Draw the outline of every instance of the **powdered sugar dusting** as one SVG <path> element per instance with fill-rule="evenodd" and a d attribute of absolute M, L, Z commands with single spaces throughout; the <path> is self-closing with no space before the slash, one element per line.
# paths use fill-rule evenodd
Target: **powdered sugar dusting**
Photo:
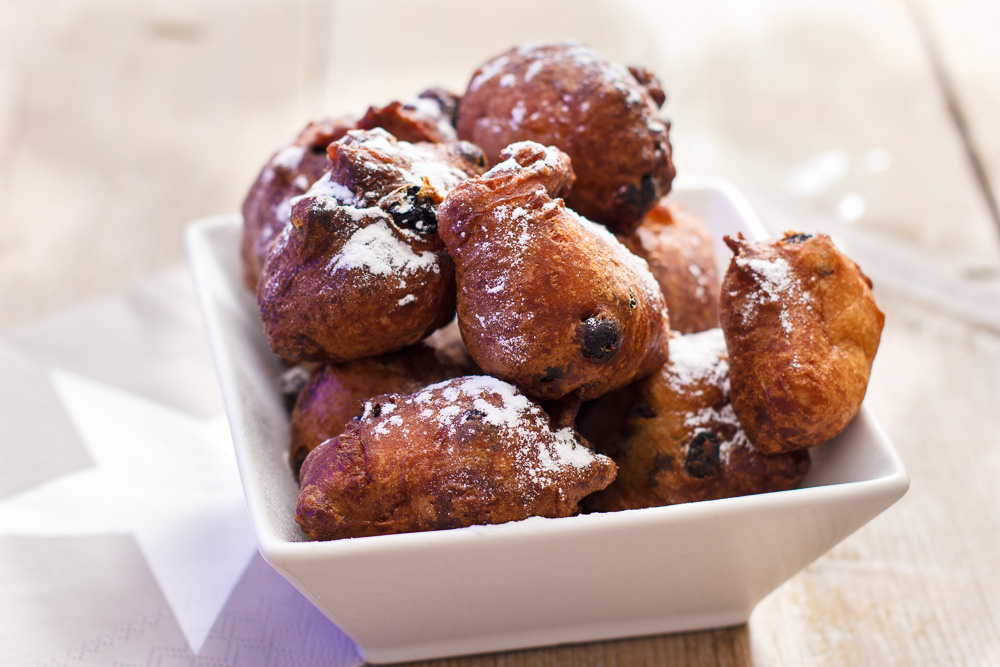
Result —
<path fill-rule="evenodd" d="M 271 166 L 277 169 L 284 169 L 290 172 L 298 171 L 305 153 L 305 147 L 296 145 L 290 145 L 279 151 L 271 160 Z"/>
<path fill-rule="evenodd" d="M 314 200 L 313 205 L 314 210 L 329 210 L 339 205 L 352 206 L 355 202 L 355 193 L 342 184 L 333 181 L 332 172 L 328 171 L 321 176 L 305 193 L 291 199 L 289 209 L 301 200 L 309 198 Z"/>
<path fill-rule="evenodd" d="M 484 174 L 482 178 L 486 179 L 510 175 L 523 170 L 532 170 L 555 169 L 559 167 L 560 151 L 554 146 L 542 146 L 536 142 L 526 141 L 512 143 L 502 153 L 512 156 L 497 164 Z M 521 165 L 512 157 L 522 150 L 544 148 L 543 155 L 533 163 L 525 166 Z M 519 123 L 523 117 L 523 107 L 521 113 L 517 119 Z M 514 108 L 513 114 L 517 115 L 518 107 Z M 519 101 L 519 105 L 523 106 L 523 103 Z"/>
<path fill-rule="evenodd" d="M 742 311 L 743 324 L 749 326 L 756 317 L 759 305 L 774 303 L 779 305 L 779 318 L 782 329 L 788 334 L 793 330 L 793 324 L 786 307 L 793 304 L 808 306 L 809 300 L 793 270 L 786 260 L 779 257 L 771 259 L 759 258 L 751 258 L 740 256 L 734 260 L 737 266 L 748 269 L 761 289 L 748 299 Z"/>
<path fill-rule="evenodd" d="M 664 372 L 671 388 L 677 391 L 692 391 L 696 396 L 704 392 L 695 386 L 704 383 L 723 388 L 728 394 L 728 358 L 724 336 L 721 328 L 714 328 L 706 331 L 674 337 L 669 341 L 669 360 Z"/>
<path fill-rule="evenodd" d="M 422 98 L 417 99 L 409 101 L 404 104 L 404 108 L 414 109 L 422 115 L 432 120 L 441 136 L 450 141 L 457 140 L 456 130 L 443 112 L 440 104 L 436 101 L 432 99 Z"/>
<path fill-rule="evenodd" d="M 498 75 L 510 61 L 509 56 L 503 55 L 490 61 L 483 65 L 479 72 L 471 81 L 469 85 L 469 90 L 474 91 L 478 90 L 482 84 Z"/>
<path fill-rule="evenodd" d="M 341 270 L 359 270 L 369 274 L 378 276 L 401 275 L 411 275 L 424 271 L 440 272 L 435 253 L 427 251 L 418 254 L 414 252 L 410 245 L 396 237 L 387 220 L 383 219 L 375 222 L 358 230 L 350 237 L 341 250 L 328 265 L 327 269 L 331 274 Z M 354 209 L 346 208 L 361 213 L 375 211 L 384 216 L 382 209 Z"/>
<path fill-rule="evenodd" d="M 723 407 L 708 406 L 689 414 L 685 421 L 685 426 L 691 431 L 692 439 L 700 432 L 707 431 L 719 436 L 719 426 L 723 425 L 732 428 L 733 436 L 720 442 L 719 448 L 720 460 L 725 464 L 729 464 L 730 453 L 737 448 L 753 448 L 750 443 L 736 415 L 731 403 L 727 402 Z"/>
<path fill-rule="evenodd" d="M 361 419 L 370 419 L 373 433 L 390 437 L 406 436 L 411 428 L 432 428 L 444 446 L 449 447 L 457 443 L 459 430 L 465 422 L 475 419 L 496 429 L 502 441 L 513 446 L 504 450 L 514 452 L 517 480 L 526 496 L 533 496 L 542 488 L 558 485 L 561 478 L 605 460 L 604 456 L 595 454 L 579 442 L 575 432 L 570 427 L 554 431 L 550 427 L 548 415 L 536 404 L 510 384 L 490 376 L 462 377 L 434 384 L 408 396 L 393 396 L 390 401 L 366 401 Z M 401 406 L 425 406 L 419 412 L 420 424 L 409 424 L 399 415 Z M 394 410 L 387 409 L 391 404 Z"/>

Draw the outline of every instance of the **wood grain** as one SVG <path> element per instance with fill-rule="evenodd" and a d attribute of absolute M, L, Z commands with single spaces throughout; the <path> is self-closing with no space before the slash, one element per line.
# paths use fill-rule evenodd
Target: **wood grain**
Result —
<path fill-rule="evenodd" d="M 895 279 L 875 291 L 888 320 L 869 390 L 868 406 L 900 450 L 913 481 L 907 497 L 766 598 L 742 628 L 505 653 L 416 664 L 457 666 L 584 665 L 913 665 L 1000 664 L 1000 574 L 992 564 L 1000 550 L 1000 486 L 1000 336 L 989 320 L 961 314 L 999 308 L 972 287 L 996 275 L 1000 254 L 995 212 L 969 152 L 979 154 L 990 191 L 1000 193 L 1000 85 L 997 81 L 996 7 L 986 0 L 946 3 L 939 0 L 814 2 L 583 2 L 511 0 L 502 6 L 429 0 L 418 7 L 385 0 L 357 2 L 91 2 L 0 2 L 0 327 L 25 321 L 81 299 L 117 289 L 183 260 L 181 232 L 190 218 L 236 209 L 263 160 L 310 117 L 361 110 L 439 83 L 461 91 L 477 63 L 521 41 L 577 38 L 617 61 L 646 64 L 664 80 L 679 174 L 730 178 L 747 196 L 771 230 L 820 229 L 858 240 L 873 275 L 891 270 Z M 967 133 L 957 125 L 942 79 L 954 86 L 953 102 L 968 121 Z M 947 272 L 951 280 L 943 289 L 934 272 Z"/>
<path fill-rule="evenodd" d="M 183 261 L 182 231 L 187 222 L 201 215 L 235 210 L 266 157 L 314 112 L 322 21 L 311 16 L 318 10 L 309 3 L 256 3 L 251 12 L 228 2 L 187 3 L 104 1 L 96 3 L 53 2 L 43 8 L 31 2 L 16 0 L 0 4 L 0 90 L 0 276 L 0 326 L 23 321 L 80 299 L 122 287 L 147 274 Z"/>
<path fill-rule="evenodd" d="M 996 38 L 997 27 L 1000 23 L 1000 8 L 994 3 L 972 2 L 944 2 L 940 0 L 910 0 L 910 5 L 931 57 L 935 61 L 942 89 L 948 96 L 955 122 L 965 137 L 973 166 L 988 198 L 995 221 L 1000 228 L 1000 205 L 997 198 L 1000 193 L 1000 131 L 995 120 L 1000 114 L 1000 84 L 995 73 L 1000 61 L 1000 42 Z"/>

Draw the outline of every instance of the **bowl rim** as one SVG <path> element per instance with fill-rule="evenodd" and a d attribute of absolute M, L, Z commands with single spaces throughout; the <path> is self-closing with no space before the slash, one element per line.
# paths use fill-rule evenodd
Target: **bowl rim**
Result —
<path fill-rule="evenodd" d="M 249 479 L 255 473 L 247 459 L 247 449 L 253 443 L 244 442 L 240 429 L 231 428 L 241 480 L 253 530 L 260 552 L 271 564 L 292 560 L 332 559 L 401 550 L 454 548 L 473 541 L 501 539 L 507 542 L 531 542 L 556 536 L 586 535 L 616 527 L 649 530 L 667 530 L 672 524 L 702 521 L 721 514 L 746 516 L 787 506 L 804 507 L 829 503 L 862 495 L 882 502 L 886 508 L 908 491 L 909 477 L 901 457 L 863 404 L 856 418 L 870 430 L 888 463 L 885 471 L 870 478 L 797 488 L 783 491 L 613 512 L 584 514 L 561 518 L 533 517 L 525 520 L 500 524 L 323 541 L 289 540 L 279 535 L 267 520 L 263 499 Z M 231 359 L 219 351 L 225 343 L 225 333 L 219 306 L 201 285 L 215 278 L 208 275 L 208 263 L 216 261 L 212 249 L 212 237 L 222 229 L 242 225 L 240 215 L 233 213 L 200 218 L 189 223 L 185 232 L 185 243 L 223 395 L 227 417 L 233 422 L 241 423 L 245 416 L 230 381 L 237 376 Z M 770 236 L 745 198 L 732 182 L 721 178 L 706 177 L 677 179 L 673 192 L 715 194 L 725 199 L 756 238 L 763 239 Z"/>

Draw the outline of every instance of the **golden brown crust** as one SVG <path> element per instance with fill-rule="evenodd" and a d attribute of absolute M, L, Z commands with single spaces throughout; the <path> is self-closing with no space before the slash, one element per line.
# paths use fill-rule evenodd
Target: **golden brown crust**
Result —
<path fill-rule="evenodd" d="M 342 436 L 324 442 L 305 459 L 296 519 L 307 536 L 322 540 L 501 523 L 535 516 L 562 517 L 577 513 L 580 498 L 607 485 L 614 478 L 614 462 L 583 447 L 573 429 L 550 430 L 546 413 L 511 386 L 488 376 L 471 376 L 438 383 L 409 396 L 380 396 L 366 403 L 362 417 L 350 423 Z"/>
<path fill-rule="evenodd" d="M 573 181 L 568 157 L 557 149 L 523 141 L 504 151 L 505 160 L 481 177 L 471 178 L 453 190 L 439 209 L 440 232 L 456 265 L 459 289 L 458 314 L 463 337 L 474 360 L 487 373 L 517 384 L 523 391 L 539 399 L 557 399 L 574 392 L 581 401 L 597 396 L 654 370 L 665 360 L 669 324 L 661 291 L 643 261 L 630 253 L 607 230 L 578 216 L 555 197 Z"/>
<path fill-rule="evenodd" d="M 420 343 L 394 353 L 360 359 L 346 363 L 326 365 L 316 371 L 299 394 L 291 415 L 290 444 L 290 462 L 296 477 L 306 456 L 322 442 L 340 434 L 351 419 L 358 415 L 363 401 L 382 394 L 410 394 L 434 383 L 475 372 L 475 368 L 468 365 L 456 365 L 440 362 L 434 347 Z"/>
<path fill-rule="evenodd" d="M 457 141 L 457 133 L 454 127 L 454 115 L 458 100 L 457 96 L 442 89 L 431 89 L 422 93 L 416 100 L 402 101 L 394 101 L 383 107 L 370 107 L 357 123 L 357 129 L 370 130 L 380 127 L 400 140 L 410 142 L 452 143 Z"/>
<path fill-rule="evenodd" d="M 718 327 L 719 279 L 711 233 L 703 221 L 676 203 L 663 199 L 650 211 L 632 234 L 620 238 L 629 250 L 646 260 L 664 295 L 669 310 L 671 330 L 681 333 L 693 333 Z"/>
<path fill-rule="evenodd" d="M 343 137 L 349 130 L 383 128 L 401 141 L 414 142 L 453 143 L 457 141 L 454 119 L 459 97 L 445 90 L 435 88 L 422 92 L 416 100 L 391 102 L 383 107 L 372 107 L 359 119 L 346 117 L 309 123 L 290 144 L 276 153 L 264 167 L 251 187 L 243 204 L 244 225 L 241 252 L 244 282 L 252 290 L 256 291 L 268 246 L 289 221 L 291 214 L 291 199 L 305 193 L 310 187 L 330 167 L 326 149 L 333 142 Z"/>
<path fill-rule="evenodd" d="M 285 227 L 270 247 L 258 289 L 258 300 L 265 332 L 273 350 L 284 359 L 338 363 L 397 350 L 418 341 L 453 319 L 455 298 L 454 267 L 437 232 L 436 208 L 446 192 L 478 169 L 479 150 L 468 144 L 412 144 L 398 141 L 383 130 L 352 131 L 329 147 L 333 168 L 304 195 L 293 201 L 292 224 Z"/>
<path fill-rule="evenodd" d="M 750 446 L 729 403 L 728 368 L 722 331 L 715 329 L 671 339 L 671 360 L 653 375 L 589 404 L 579 423 L 581 431 L 598 451 L 611 456 L 620 468 L 614 484 L 585 500 L 586 508 L 598 511 L 614 511 L 739 496 L 794 488 L 809 469 L 810 458 L 806 450 L 767 456 Z"/>
<path fill-rule="evenodd" d="M 774 453 L 821 444 L 841 432 L 855 415 L 862 404 L 884 320 L 872 297 L 870 280 L 823 235 L 787 234 L 784 239 L 761 243 L 725 238 L 735 253 L 721 287 L 720 316 L 730 355 L 733 406 L 752 443 L 763 452 Z"/>
<path fill-rule="evenodd" d="M 640 68 L 628 69 L 606 61 L 581 44 L 565 43 L 517 47 L 487 62 L 476 71 L 460 103 L 457 124 L 459 136 L 482 147 L 491 166 L 501 161 L 500 152 L 511 143 L 528 140 L 558 147 L 570 156 L 578 180 L 565 199 L 571 209 L 620 233 L 630 233 L 644 215 L 670 189 L 674 174 L 667 126 L 659 117 L 657 99 L 664 100 L 663 92 L 653 74 Z"/>

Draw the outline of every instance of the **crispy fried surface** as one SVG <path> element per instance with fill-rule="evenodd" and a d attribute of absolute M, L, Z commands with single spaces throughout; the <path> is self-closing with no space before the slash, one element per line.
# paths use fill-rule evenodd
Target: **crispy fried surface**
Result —
<path fill-rule="evenodd" d="M 606 225 L 617 233 L 629 234 L 649 209 L 670 190 L 674 174 L 667 125 L 659 119 L 658 108 L 666 97 L 654 75 L 640 68 L 627 69 L 604 60 L 590 49 L 579 44 L 567 43 L 517 47 L 487 62 L 475 72 L 460 103 L 457 124 L 459 136 L 482 147 L 491 166 L 501 161 L 500 152 L 509 144 L 526 139 L 557 147 L 569 154 L 578 180 L 566 197 L 567 205 L 589 219 Z"/>
<path fill-rule="evenodd" d="M 632 234 L 621 238 L 622 242 L 634 253 L 646 260 L 664 295 L 670 314 L 671 330 L 682 333 L 694 333 L 718 327 L 719 279 L 711 234 L 703 221 L 676 203 L 663 199 L 650 211 Z"/>
<path fill-rule="evenodd" d="M 353 129 L 370 130 L 380 126 L 401 141 L 414 142 L 453 143 L 458 139 L 454 124 L 458 101 L 457 95 L 441 89 L 430 89 L 421 93 L 417 99 L 405 102 L 395 101 L 381 107 L 372 107 L 359 119 L 346 117 L 309 123 L 290 144 L 276 153 L 263 168 L 248 193 L 243 205 L 244 224 L 241 251 L 244 283 L 252 290 L 256 290 L 268 247 L 273 239 L 289 221 L 291 214 L 290 199 L 304 193 L 330 166 L 327 156 L 327 147 Z"/>
<path fill-rule="evenodd" d="M 304 195 L 293 201 L 292 219 L 270 247 L 257 291 L 261 316 L 270 345 L 279 356 L 289 360 L 312 360 L 338 363 L 394 351 L 416 342 L 453 319 L 455 298 L 454 267 L 437 232 L 436 208 L 448 190 L 480 169 L 481 153 L 470 144 L 412 144 L 397 140 L 382 130 L 365 131 L 353 130 L 329 147 L 333 168 Z"/>
<path fill-rule="evenodd" d="M 440 381 L 476 372 L 470 364 L 460 365 L 440 360 L 435 349 L 429 345 L 420 343 L 394 353 L 365 358 L 341 364 L 326 364 L 313 375 L 299 394 L 291 415 L 290 448 L 290 461 L 296 476 L 306 456 L 322 442 L 340 434 L 351 419 L 360 414 L 363 401 L 382 394 L 408 394 Z"/>
<path fill-rule="evenodd" d="M 456 265 L 459 289 L 458 304 L 459 325 L 470 354 L 483 371 L 514 383 L 529 395 L 542 399 L 557 399 L 574 392 L 582 400 L 595 397 L 652 371 L 665 360 L 668 329 L 666 309 L 660 289 L 646 266 L 603 228 L 578 216 L 556 198 L 573 181 L 568 157 L 557 149 L 523 141 L 504 151 L 504 161 L 481 177 L 469 179 L 449 193 L 439 211 L 440 232 Z"/>
<path fill-rule="evenodd" d="M 837 435 L 857 413 L 864 397 L 884 318 L 872 298 L 870 280 L 823 235 L 788 234 L 783 240 L 755 243 L 740 239 L 725 239 L 735 254 L 723 280 L 720 305 L 721 321 L 730 355 L 733 406 L 752 443 L 763 452 L 774 453 L 820 444 Z"/>
<path fill-rule="evenodd" d="M 383 129 L 402 141 L 413 142 L 452 143 L 457 141 L 457 133 L 454 126 L 454 118 L 459 98 L 454 93 L 438 88 L 423 91 L 416 100 L 404 101 L 394 101 L 383 107 L 370 107 L 357 123 L 357 129 L 370 130 L 377 128 Z"/>
<path fill-rule="evenodd" d="M 671 340 L 670 360 L 656 373 L 624 389 L 604 397 L 587 406 L 587 413 L 580 421 L 581 432 L 594 444 L 596 450 L 611 456 L 619 466 L 618 478 L 607 489 L 586 499 L 588 510 L 609 511 L 666 505 L 783 490 L 794 487 L 808 471 L 810 460 L 807 450 L 768 456 L 751 447 L 729 403 L 727 358 L 722 330 L 713 329 L 699 333 L 676 337 Z"/>
<path fill-rule="evenodd" d="M 547 414 L 512 386 L 488 376 L 470 376 L 439 383 L 409 396 L 383 395 L 365 403 L 363 417 L 350 423 L 343 434 L 320 445 L 304 462 L 296 519 L 307 536 L 322 540 L 508 522 L 534 516 L 561 517 L 576 514 L 581 497 L 606 486 L 615 476 L 614 462 L 583 447 L 573 429 L 550 430 Z"/>

